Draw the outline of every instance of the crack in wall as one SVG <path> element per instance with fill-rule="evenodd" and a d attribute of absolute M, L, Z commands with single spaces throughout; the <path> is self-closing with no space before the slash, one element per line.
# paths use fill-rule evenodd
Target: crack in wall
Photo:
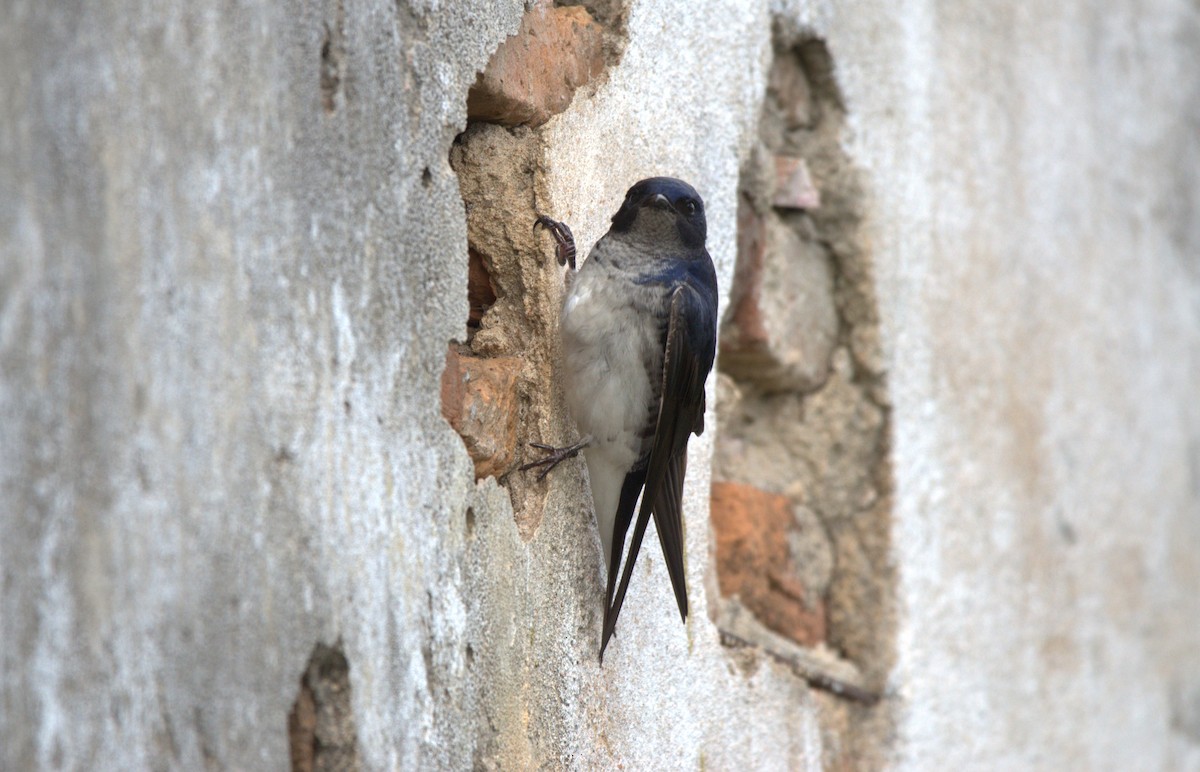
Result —
<path fill-rule="evenodd" d="M 718 432 L 714 454 L 713 514 L 717 580 L 722 597 L 711 610 L 718 621 L 744 618 L 743 607 L 762 625 L 732 631 L 770 650 L 786 647 L 794 660 L 810 657 L 777 636 L 853 664 L 872 693 L 880 690 L 894 658 L 894 572 L 889 564 L 892 479 L 889 461 L 890 414 L 869 248 L 859 226 L 865 214 L 865 190 L 861 176 L 841 146 L 846 111 L 826 44 L 813 36 L 789 38 L 777 30 L 758 142 L 742 172 L 739 199 L 739 253 L 729 307 L 722 322 L 718 383 Z M 886 713 L 826 700 L 821 711 L 827 765 L 839 766 L 851 759 L 873 759 L 887 725 Z M 841 665 L 825 660 L 831 679 Z"/>
<path fill-rule="evenodd" d="M 322 107 L 327 115 L 331 115 L 337 111 L 339 98 L 342 92 L 342 84 L 344 76 L 345 44 L 345 10 L 343 0 L 336 0 L 334 12 L 334 20 L 332 25 L 326 22 L 320 50 L 319 82 Z"/>

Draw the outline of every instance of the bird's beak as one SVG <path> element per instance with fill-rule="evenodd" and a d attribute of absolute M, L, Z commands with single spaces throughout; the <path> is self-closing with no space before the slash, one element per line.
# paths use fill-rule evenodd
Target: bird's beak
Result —
<path fill-rule="evenodd" d="M 649 206 L 655 208 L 667 210 L 671 209 L 671 205 L 668 199 L 663 194 L 659 193 L 647 198 L 642 201 L 642 206 Z"/>

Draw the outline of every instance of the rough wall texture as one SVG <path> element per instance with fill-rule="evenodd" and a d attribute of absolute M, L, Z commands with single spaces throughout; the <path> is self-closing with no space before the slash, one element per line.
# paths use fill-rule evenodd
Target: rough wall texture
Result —
<path fill-rule="evenodd" d="M 1200 9 L 1185 0 L 1057 4 L 647 0 L 589 6 L 625 36 L 604 73 L 540 128 L 528 205 L 570 222 L 584 251 L 601 233 L 630 181 L 666 172 L 690 179 L 707 199 L 711 249 L 727 294 L 734 264 L 738 179 L 755 135 L 776 30 L 825 38 L 847 107 L 843 145 L 861 172 L 891 416 L 891 558 L 899 616 L 883 702 L 849 709 L 775 659 L 725 645 L 708 614 L 677 623 L 662 560 L 649 549 L 603 669 L 596 664 L 601 567 L 581 466 L 565 467 L 537 493 L 536 517 L 514 514 L 512 480 L 482 477 L 439 404 L 448 345 L 467 337 L 468 223 L 449 153 L 466 124 L 468 92 L 496 48 L 522 24 L 522 2 L 341 1 L 264 5 L 103 0 L 78 6 L 12 0 L 0 33 L 0 590 L 0 768 L 286 768 L 290 717 L 312 691 L 314 733 L 322 732 L 309 657 L 341 642 L 361 768 L 706 768 L 846 766 L 1200 768 L 1200 235 Z M 700 609 L 715 590 L 707 512 L 712 431 L 693 444 L 686 531 L 689 586 Z M 557 271 L 545 241 L 533 320 L 552 321 Z M 545 395 L 518 434 L 565 430 L 559 397 Z"/>

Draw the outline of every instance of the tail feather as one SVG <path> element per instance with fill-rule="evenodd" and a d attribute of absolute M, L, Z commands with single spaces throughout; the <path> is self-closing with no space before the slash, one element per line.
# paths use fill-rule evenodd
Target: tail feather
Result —
<path fill-rule="evenodd" d="M 614 522 L 613 539 L 613 551 L 608 560 L 608 569 L 600 661 L 603 662 L 603 654 L 610 637 L 615 634 L 616 615 L 619 611 L 619 606 L 614 610 L 614 598 L 626 534 L 630 525 L 638 498 L 642 491 L 647 471 L 643 469 L 627 474 L 624 480 Z"/>

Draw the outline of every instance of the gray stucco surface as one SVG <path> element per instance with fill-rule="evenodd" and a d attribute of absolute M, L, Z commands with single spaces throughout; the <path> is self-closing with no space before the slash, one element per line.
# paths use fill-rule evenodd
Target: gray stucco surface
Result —
<path fill-rule="evenodd" d="M 257 5 L 91 2 L 75 8 L 12 0 L 0 35 L 0 449 L 0 768 L 279 768 L 288 765 L 287 716 L 314 643 L 344 642 L 362 759 L 366 767 L 808 768 L 822 761 L 817 697 L 782 665 L 735 666 L 708 617 L 707 433 L 692 445 L 686 534 L 694 615 L 680 626 L 652 536 L 603 670 L 595 661 L 602 570 L 580 467 L 558 472 L 536 534 L 521 540 L 507 493 L 491 478 L 477 484 L 461 442 L 440 415 L 439 382 L 448 340 L 461 337 L 466 316 L 466 225 L 448 148 L 465 124 L 465 94 L 490 53 L 520 23 L 521 2 L 342 2 Z M 883 757 L 900 768 L 1200 768 L 1200 264 L 1200 7 L 1182 0 L 1057 5 L 633 0 L 622 61 L 545 128 L 545 205 L 590 247 L 632 180 L 661 172 L 688 178 L 704 194 L 723 293 L 733 268 L 737 179 L 762 97 L 773 19 L 826 37 L 847 103 L 847 148 L 870 184 L 869 222 L 893 410 L 894 551 L 901 611 Z M 327 38 L 337 82 L 322 93 L 322 48 Z"/>

